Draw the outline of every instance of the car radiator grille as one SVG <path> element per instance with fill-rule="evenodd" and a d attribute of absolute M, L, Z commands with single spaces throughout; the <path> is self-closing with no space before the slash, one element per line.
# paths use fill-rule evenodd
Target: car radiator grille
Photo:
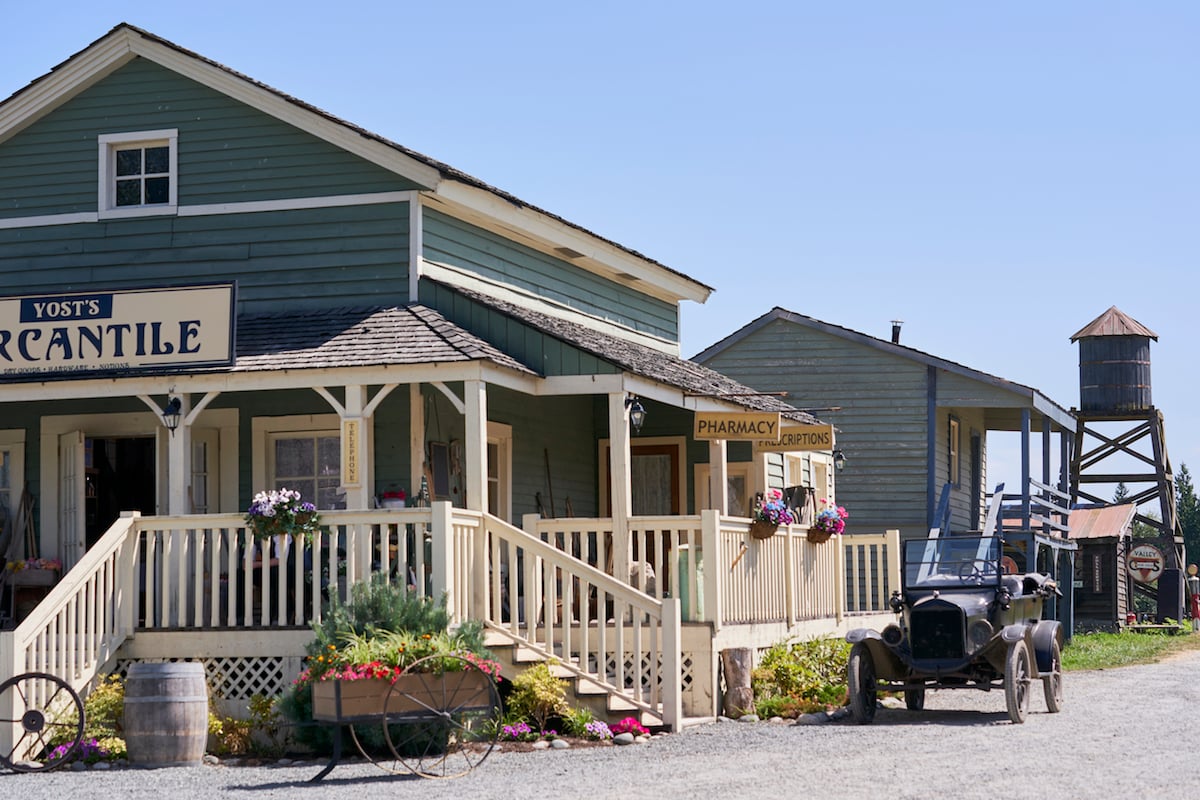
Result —
<path fill-rule="evenodd" d="M 943 659 L 962 658 L 964 654 L 964 618 L 960 609 L 954 607 L 915 610 L 910 618 L 912 654 L 915 659 Z"/>

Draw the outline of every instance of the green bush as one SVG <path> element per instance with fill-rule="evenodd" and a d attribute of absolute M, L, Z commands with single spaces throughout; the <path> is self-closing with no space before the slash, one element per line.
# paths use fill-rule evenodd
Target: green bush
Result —
<path fill-rule="evenodd" d="M 544 731 L 551 717 L 566 717 L 571 711 L 565 697 L 565 687 L 563 681 L 554 675 L 548 662 L 540 662 L 530 667 L 513 679 L 511 691 L 508 696 L 508 707 L 513 717 L 520 720 L 525 720 L 536 726 L 537 730 Z"/>
<path fill-rule="evenodd" d="M 850 645 L 841 639 L 818 638 L 809 640 L 781 642 L 767 649 L 761 657 L 759 664 L 752 672 L 752 688 L 755 698 L 755 712 L 762 717 L 778 716 L 793 717 L 805 712 L 824 709 L 844 703 L 847 690 L 845 677 Z"/>

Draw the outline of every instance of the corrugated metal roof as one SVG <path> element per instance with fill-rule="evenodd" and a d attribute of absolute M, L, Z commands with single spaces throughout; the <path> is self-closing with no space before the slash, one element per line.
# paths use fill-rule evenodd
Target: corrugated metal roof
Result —
<path fill-rule="evenodd" d="M 1120 310 L 1113 306 L 1072 336 L 1070 340 L 1074 342 L 1081 338 L 1107 336 L 1143 336 L 1158 340 L 1157 334 L 1139 323 Z"/>
<path fill-rule="evenodd" d="M 1122 504 L 1094 508 L 1076 509 L 1071 511 L 1069 516 L 1070 538 L 1077 539 L 1112 537 L 1125 537 L 1130 535 L 1130 527 L 1137 510 L 1136 504 Z"/>

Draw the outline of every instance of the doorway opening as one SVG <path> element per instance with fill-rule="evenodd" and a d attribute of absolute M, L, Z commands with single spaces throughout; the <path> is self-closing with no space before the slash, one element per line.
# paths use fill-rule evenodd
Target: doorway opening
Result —
<path fill-rule="evenodd" d="M 84 442 L 86 547 L 90 549 L 119 517 L 122 511 L 138 511 L 145 515 L 156 514 L 156 492 L 155 437 L 89 438 Z"/>

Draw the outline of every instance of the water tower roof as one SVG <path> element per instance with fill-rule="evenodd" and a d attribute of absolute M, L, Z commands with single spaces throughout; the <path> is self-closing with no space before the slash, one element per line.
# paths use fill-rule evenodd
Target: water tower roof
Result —
<path fill-rule="evenodd" d="M 1139 323 L 1114 306 L 1113 306 L 1072 336 L 1070 340 L 1074 342 L 1082 338 L 1106 336 L 1139 336 L 1148 337 L 1157 341 L 1157 334 Z"/>

